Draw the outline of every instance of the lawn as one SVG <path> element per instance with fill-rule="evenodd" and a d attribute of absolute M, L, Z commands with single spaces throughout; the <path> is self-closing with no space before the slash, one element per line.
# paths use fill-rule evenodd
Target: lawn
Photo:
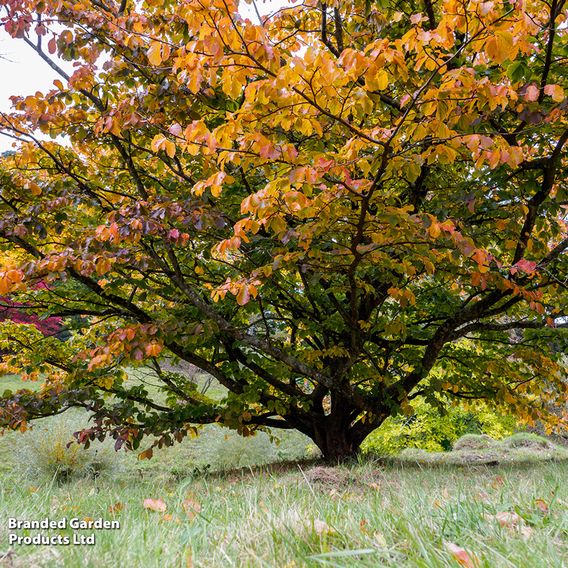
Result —
<path fill-rule="evenodd" d="M 85 450 L 65 446 L 71 435 L 86 420 L 80 412 L 42 420 L 31 432 L 7 434 L 0 441 L 0 566 L 13 567 L 191 567 L 394 566 L 438 567 L 461 566 L 510 567 L 568 566 L 568 451 L 551 445 L 531 447 L 532 440 L 500 445 L 473 437 L 458 451 L 441 454 L 410 451 L 397 458 L 379 459 L 368 456 L 355 463 L 330 468 L 315 461 L 308 439 L 288 433 L 277 446 L 266 435 L 245 440 L 216 427 L 208 427 L 200 437 L 159 453 L 150 461 L 138 461 L 135 454 L 115 453 L 108 445 Z M 23 520 L 98 519 L 119 520 L 120 530 L 95 530 L 95 546 L 38 546 L 8 545 L 10 532 L 22 536 L 72 534 L 72 530 L 9 530 L 8 518 Z M 252 467 L 253 462 L 268 462 L 280 459 L 294 460 L 287 463 Z M 89 536 L 93 530 L 78 531 L 78 535 Z"/>
<path fill-rule="evenodd" d="M 523 466 L 422 469 L 397 465 L 383 465 L 371 462 L 334 468 L 306 465 L 275 469 L 264 468 L 181 479 L 166 475 L 137 476 L 134 472 L 91 480 L 78 480 L 63 484 L 45 482 L 36 486 L 16 474 L 4 474 L 0 491 L 0 513 L 3 520 L 13 516 L 19 519 L 103 518 L 120 520 L 121 529 L 96 532 L 96 546 L 7 547 L 7 525 L 0 528 L 0 540 L 5 566 L 179 567 L 260 566 L 459 566 L 449 550 L 452 544 L 466 549 L 483 566 L 563 567 L 568 557 L 567 538 L 568 468 L 565 462 Z M 162 500 L 167 508 L 164 513 L 144 508 L 144 499 Z M 19 535 L 34 534 L 38 531 L 18 531 Z"/>

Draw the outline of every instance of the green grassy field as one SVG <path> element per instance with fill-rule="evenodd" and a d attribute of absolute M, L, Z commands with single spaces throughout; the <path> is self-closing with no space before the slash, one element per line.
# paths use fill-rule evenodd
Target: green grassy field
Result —
<path fill-rule="evenodd" d="M 395 459 L 362 458 L 360 462 L 331 468 L 315 462 L 308 439 L 288 433 L 277 446 L 265 436 L 244 440 L 217 427 L 208 427 L 201 437 L 158 453 L 152 461 L 138 461 L 135 454 L 115 453 L 108 445 L 85 450 L 65 447 L 73 431 L 84 424 L 85 416 L 77 412 L 40 421 L 31 432 L 7 434 L 0 439 L 0 566 L 13 567 L 202 567 L 385 566 L 440 567 L 449 566 L 522 567 L 568 567 L 568 451 L 557 447 L 509 447 L 505 444 L 490 444 L 488 448 L 464 447 L 459 451 L 436 455 L 412 450 Z M 9 533 L 30 537 L 38 533 L 71 535 L 72 530 L 9 530 L 8 519 L 30 520 L 70 518 L 119 520 L 120 530 L 97 530 L 95 546 L 42 546 L 8 545 Z M 297 460 L 290 463 L 252 467 L 254 462 L 268 462 L 280 459 Z M 77 531 L 77 535 L 89 535 L 92 531 Z"/>
<path fill-rule="evenodd" d="M 8 530 L 4 524 L 0 530 L 1 549 L 6 566 L 136 567 L 239 566 L 457 566 L 447 543 L 463 547 L 483 566 L 547 567 L 566 566 L 568 534 L 566 464 L 553 463 L 521 467 L 440 468 L 433 470 L 370 463 L 334 468 L 298 466 L 285 470 L 262 469 L 179 480 L 162 476 L 137 477 L 131 474 L 89 481 L 78 480 L 62 485 L 49 482 L 34 486 L 17 475 L 4 474 L 0 491 L 0 516 L 4 521 L 13 516 L 22 519 L 101 518 L 120 520 L 121 530 L 96 532 L 97 545 L 57 547 L 7 546 Z M 145 509 L 142 503 L 148 498 L 162 500 L 168 510 L 161 512 Z M 505 527 L 497 520 L 507 512 Z M 38 531 L 17 531 L 19 535 L 34 534 Z"/>

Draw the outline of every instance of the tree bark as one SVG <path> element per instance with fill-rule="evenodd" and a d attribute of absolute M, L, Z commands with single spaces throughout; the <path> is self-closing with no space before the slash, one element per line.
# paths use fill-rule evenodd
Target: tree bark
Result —
<path fill-rule="evenodd" d="M 314 441 L 320 450 L 324 459 L 330 462 L 339 462 L 347 460 L 356 456 L 360 448 L 360 444 L 354 440 L 350 430 L 338 428 L 334 425 L 329 423 L 315 429 Z"/>
<path fill-rule="evenodd" d="M 322 453 L 323 458 L 327 461 L 336 463 L 354 458 L 360 452 L 360 447 L 365 438 L 383 422 L 386 416 L 364 423 L 359 420 L 353 423 L 353 409 L 344 398 L 337 398 L 332 403 L 332 410 L 330 414 L 313 424 L 313 433 L 311 437 Z"/>

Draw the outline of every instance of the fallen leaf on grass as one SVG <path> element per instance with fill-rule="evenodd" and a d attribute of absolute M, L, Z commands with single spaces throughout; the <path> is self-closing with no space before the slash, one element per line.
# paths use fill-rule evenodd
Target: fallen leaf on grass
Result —
<path fill-rule="evenodd" d="M 526 540 L 532 536 L 534 532 L 534 529 L 526 524 L 523 518 L 515 512 L 500 512 L 494 515 L 484 515 L 489 520 L 496 520 L 499 524 L 510 532 L 516 531 Z"/>
<path fill-rule="evenodd" d="M 124 507 L 124 504 L 120 502 L 116 502 L 116 503 L 110 506 L 109 507 L 109 513 L 114 514 L 121 511 Z"/>
<path fill-rule="evenodd" d="M 518 525 L 523 523 L 523 519 L 517 513 L 513 512 L 500 512 L 493 516 L 499 523 L 503 527 L 515 527 Z"/>
<path fill-rule="evenodd" d="M 505 481 L 504 477 L 502 476 L 497 476 L 493 479 L 492 486 L 492 487 L 496 489 L 504 485 Z"/>
<path fill-rule="evenodd" d="M 143 505 L 144 508 L 150 510 L 158 512 L 165 512 L 167 508 L 166 504 L 163 500 L 159 499 L 153 499 L 149 498 L 144 500 Z"/>
<path fill-rule="evenodd" d="M 479 564 L 478 559 L 470 552 L 454 543 L 444 541 L 444 546 L 447 551 L 459 564 L 465 568 L 476 568 Z"/>
<path fill-rule="evenodd" d="M 198 502 L 188 498 L 182 502 L 182 506 L 189 520 L 193 520 L 201 511 L 201 504 Z"/>
<path fill-rule="evenodd" d="M 549 510 L 549 506 L 548 505 L 543 499 L 540 498 L 535 500 L 535 504 L 538 509 L 545 515 L 548 514 Z"/>

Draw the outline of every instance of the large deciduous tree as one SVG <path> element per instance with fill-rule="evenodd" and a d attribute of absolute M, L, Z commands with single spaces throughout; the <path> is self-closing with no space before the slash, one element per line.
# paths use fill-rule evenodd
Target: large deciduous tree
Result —
<path fill-rule="evenodd" d="M 327 458 L 338 459 L 355 454 L 364 438 L 394 412 L 412 412 L 412 400 L 419 396 L 442 406 L 457 398 L 491 400 L 529 420 L 561 426 L 561 415 L 550 411 L 550 401 L 566 401 L 565 321 L 567 307 L 567 76 L 568 49 L 565 0 L 448 0 L 316 2 L 309 0 L 254 23 L 241 17 L 235 0 L 2 0 L 4 29 L 16 40 L 24 42 L 60 75 L 49 92 L 13 98 L 13 112 L 1 116 L 2 133 L 15 139 L 16 154 L 2 158 L 0 176 L 0 242 L 8 257 L 0 274 L 0 291 L 41 317 L 64 317 L 73 336 L 66 343 L 43 335 L 34 327 L 3 321 L 1 347 L 16 353 L 4 361 L 5 370 L 38 370 L 45 381 L 39 392 L 5 393 L 0 403 L 1 425 L 21 429 L 30 420 L 82 405 L 94 415 L 93 425 L 77 436 L 82 443 L 111 434 L 119 447 L 138 448 L 143 436 L 155 436 L 159 445 L 178 441 L 200 424 L 220 422 L 246 435 L 265 427 L 297 429 L 312 438 Z M 163 357 L 183 359 L 211 375 L 228 390 L 223 399 L 208 399 L 189 378 L 168 371 L 159 363 Z M 123 367 L 150 365 L 162 393 L 125 379 Z"/>

